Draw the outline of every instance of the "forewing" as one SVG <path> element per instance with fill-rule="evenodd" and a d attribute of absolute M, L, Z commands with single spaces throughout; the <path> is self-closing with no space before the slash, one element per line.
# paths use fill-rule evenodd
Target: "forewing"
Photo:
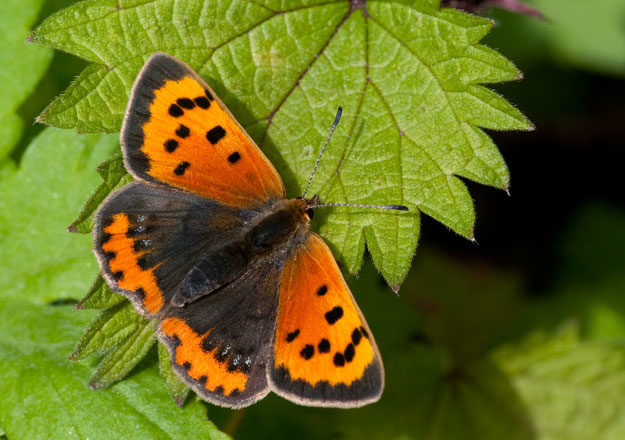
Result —
<path fill-rule="evenodd" d="M 108 197 L 97 212 L 94 228 L 94 250 L 104 276 L 113 290 L 128 297 L 142 314 L 147 317 L 159 313 L 171 298 L 186 275 L 201 256 L 221 247 L 243 234 L 243 220 L 239 215 L 239 210 L 189 193 L 162 185 L 154 185 L 141 182 L 132 182 Z"/>
<path fill-rule="evenodd" d="M 234 282 L 183 307 L 171 307 L 164 312 L 165 317 L 158 327 L 159 338 L 169 350 L 172 367 L 185 382 L 205 400 L 218 405 L 234 408 L 247 406 L 264 397 L 269 391 L 266 372 L 275 324 L 281 267 L 279 263 L 269 261 L 252 267 Z"/>
<path fill-rule="evenodd" d="M 121 139 L 126 167 L 138 179 L 163 182 L 229 205 L 244 207 L 251 207 L 270 200 L 284 197 L 284 188 L 281 180 L 273 166 L 206 83 L 188 66 L 172 56 L 162 53 L 156 53 L 148 59 L 138 76 L 132 90 L 123 125 Z"/>
<path fill-rule="evenodd" d="M 377 400 L 381 394 L 384 382 L 382 361 L 372 335 L 328 247 L 318 235 L 310 234 L 306 243 L 294 252 L 286 262 L 281 280 L 280 297 L 270 373 L 270 381 L 273 390 L 284 397 L 304 405 L 347 407 L 357 407 Z"/>

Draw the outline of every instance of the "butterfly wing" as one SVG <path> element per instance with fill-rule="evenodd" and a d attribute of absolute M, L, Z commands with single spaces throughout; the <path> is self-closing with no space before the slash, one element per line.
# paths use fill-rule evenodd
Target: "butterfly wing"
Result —
<path fill-rule="evenodd" d="M 94 252 L 99 261 L 102 272 L 112 290 L 128 297 L 142 314 L 149 317 L 160 312 L 171 299 L 185 277 L 203 256 L 221 248 L 244 233 L 244 220 L 240 215 L 240 210 L 184 191 L 162 185 L 153 185 L 138 181 L 130 183 L 109 196 L 98 211 L 93 231 L 94 241 Z"/>
<path fill-rule="evenodd" d="M 206 83 L 188 66 L 172 56 L 162 53 L 156 53 L 145 63 L 134 84 L 123 124 L 121 139 L 126 167 L 136 178 L 154 182 L 162 182 L 232 206 L 251 207 L 272 199 L 283 198 L 285 194 L 281 179 L 273 166 Z"/>
<path fill-rule="evenodd" d="M 311 233 L 306 241 L 285 263 L 281 280 L 280 295 L 273 350 L 273 358 L 270 363 L 269 375 L 273 390 L 284 397 L 304 405 L 347 407 L 357 407 L 377 400 L 381 394 L 384 383 L 382 361 L 372 335 L 328 247 L 318 235 Z"/>
<path fill-rule="evenodd" d="M 281 270 L 281 262 L 269 261 L 260 266 L 248 269 L 240 278 L 224 287 L 184 307 L 173 307 L 165 313 L 166 317 L 160 324 L 157 331 L 159 338 L 168 348 L 173 369 L 185 382 L 205 400 L 218 405 L 234 408 L 247 406 L 264 397 L 269 391 L 266 372 L 267 362 L 271 355 L 271 347 L 278 300 L 278 288 Z"/>

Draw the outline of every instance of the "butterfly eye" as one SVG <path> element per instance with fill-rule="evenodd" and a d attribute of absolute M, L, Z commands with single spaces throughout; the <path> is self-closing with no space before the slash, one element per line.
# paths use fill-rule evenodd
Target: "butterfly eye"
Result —
<path fill-rule="evenodd" d="M 309 208 L 309 209 L 306 210 L 306 213 L 311 220 L 313 219 L 314 215 L 314 209 Z"/>

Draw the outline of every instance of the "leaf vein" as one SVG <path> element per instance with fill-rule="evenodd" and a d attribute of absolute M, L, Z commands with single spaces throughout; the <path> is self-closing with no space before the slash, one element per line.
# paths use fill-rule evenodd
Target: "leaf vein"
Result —
<path fill-rule="evenodd" d="M 267 134 L 272 123 L 275 115 L 300 83 L 301 81 L 325 50 L 336 35 L 341 27 L 347 20 L 350 16 L 352 12 L 348 11 L 343 18 L 335 28 L 327 40 L 321 48 L 312 58 L 309 64 L 303 70 L 294 83 L 287 91 L 283 98 L 279 101 L 275 109 L 271 111 L 267 118 L 268 122 L 260 142 L 261 147 L 263 145 Z M 339 2 L 331 2 L 335 4 Z"/>

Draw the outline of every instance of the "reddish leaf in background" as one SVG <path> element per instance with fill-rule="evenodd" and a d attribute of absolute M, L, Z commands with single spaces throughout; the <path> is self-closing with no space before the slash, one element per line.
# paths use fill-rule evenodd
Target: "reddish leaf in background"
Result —
<path fill-rule="evenodd" d="M 544 19 L 543 14 L 538 10 L 527 5 L 520 0 L 442 0 L 441 5 L 443 7 L 449 7 L 459 9 L 478 14 L 483 13 L 488 7 L 496 7 L 517 13 Z"/>

